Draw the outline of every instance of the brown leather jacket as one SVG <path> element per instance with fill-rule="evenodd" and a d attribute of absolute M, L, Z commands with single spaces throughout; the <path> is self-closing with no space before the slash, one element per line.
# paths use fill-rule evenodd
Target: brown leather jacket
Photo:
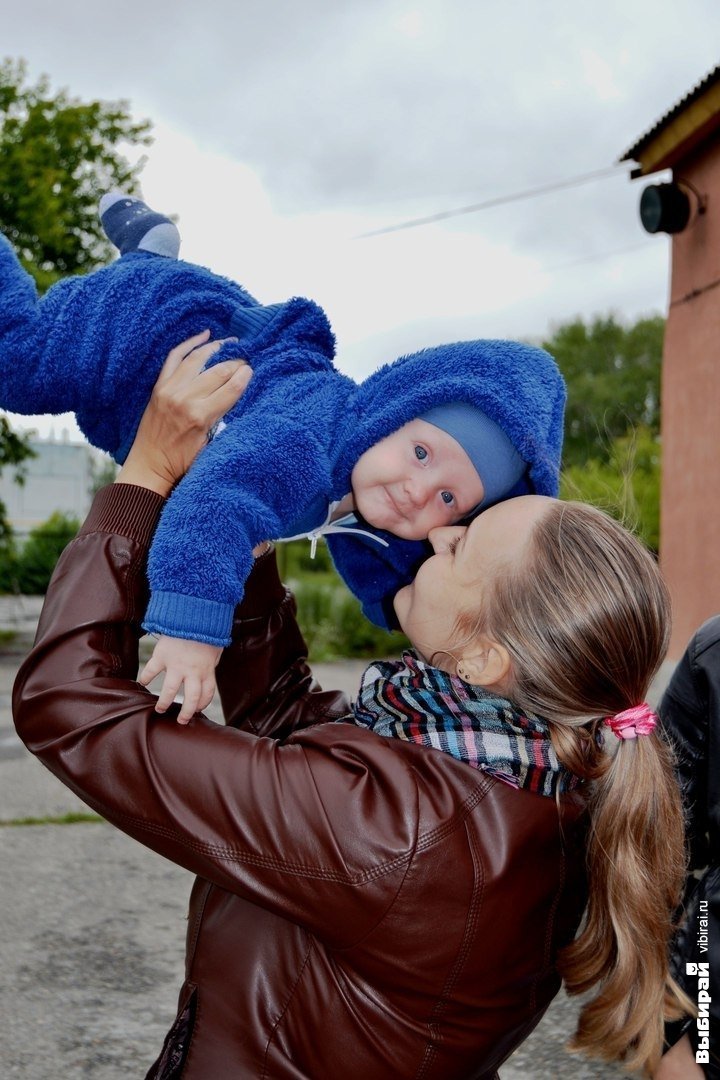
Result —
<path fill-rule="evenodd" d="M 128 834 L 197 875 L 190 904 L 186 973 L 177 1019 L 149 1076 L 204 1080 L 332 1078 L 367 1080 L 489 1078 L 538 1021 L 559 986 L 553 959 L 575 930 L 583 903 L 582 807 L 576 799 L 555 800 L 507 786 L 443 753 L 379 736 L 351 724 L 329 722 L 346 713 L 348 704 L 341 694 L 320 692 L 307 666 L 292 599 L 279 582 L 273 555 L 257 561 L 217 676 L 228 727 L 197 717 L 187 728 L 153 712 L 153 697 L 135 681 L 140 620 L 146 603 L 145 558 L 163 500 L 146 490 L 117 484 L 100 492 L 80 534 L 64 553 L 48 593 L 35 646 L 17 677 L 14 702 L 17 729 L 28 747 L 89 805 Z"/>

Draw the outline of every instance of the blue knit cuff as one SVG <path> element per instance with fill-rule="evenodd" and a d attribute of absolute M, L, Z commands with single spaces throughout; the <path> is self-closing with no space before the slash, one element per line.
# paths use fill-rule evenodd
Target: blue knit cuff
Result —
<path fill-rule="evenodd" d="M 193 640 L 216 646 L 224 647 L 230 644 L 234 605 L 165 591 L 152 592 L 143 627 L 149 633 L 162 634 L 178 638 Z"/>
<path fill-rule="evenodd" d="M 236 307 L 231 316 L 229 326 L 230 333 L 241 340 L 256 337 L 267 323 L 286 305 L 279 303 L 271 305 L 253 305 Z"/>

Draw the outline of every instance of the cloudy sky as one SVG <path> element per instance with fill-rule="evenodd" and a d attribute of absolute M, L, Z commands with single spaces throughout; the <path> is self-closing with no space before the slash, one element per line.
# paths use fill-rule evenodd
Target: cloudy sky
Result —
<path fill-rule="evenodd" d="M 569 0 L 303 0 L 158 0 L 107 5 L 71 0 L 58 4 L 2 1 L 2 55 L 27 58 L 32 78 L 42 73 L 81 98 L 126 99 L 134 116 L 152 120 L 155 137 L 141 179 L 146 200 L 179 216 L 184 257 L 236 278 L 265 303 L 302 293 L 323 304 L 337 333 L 339 367 L 360 379 L 383 361 L 425 345 L 471 337 L 542 338 L 555 324 L 576 316 L 612 311 L 627 319 L 666 308 L 669 241 L 643 233 L 636 208 L 644 181 L 629 182 L 627 164 L 610 169 L 628 148 L 720 61 L 720 4 L 715 0 L 609 0 L 592 4 Z M 606 168 L 611 172 L 596 180 L 419 227 L 362 238 L 365 232 L 569 180 Z"/>

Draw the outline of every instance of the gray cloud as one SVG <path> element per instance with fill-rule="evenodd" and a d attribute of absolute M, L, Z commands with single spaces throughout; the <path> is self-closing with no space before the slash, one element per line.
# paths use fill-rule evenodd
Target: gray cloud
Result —
<path fill-rule="evenodd" d="M 284 211 L 423 198 L 441 207 L 472 191 L 478 198 L 609 164 L 715 62 L 720 13 L 712 0 L 698 0 L 682 5 L 610 0 L 602 5 L 578 5 L 567 0 L 497 5 L 469 0 L 398 2 L 391 0 L 309 0 L 305 3 L 215 0 L 209 3 L 129 0 L 118 8 L 71 1 L 49 15 L 47 5 L 34 2 L 13 8 L 13 19 L 4 20 L 3 51 L 28 56 L 34 71 L 45 70 L 81 93 L 127 97 L 256 169 Z M 689 20 L 708 32 L 691 36 L 685 31 Z M 583 63 L 583 54 L 598 56 L 593 86 L 592 58 Z M 604 65 L 609 85 L 601 87 Z"/>
<path fill-rule="evenodd" d="M 487 0 L 305 0 L 212 0 L 204 5 L 186 0 L 126 0 L 119 8 L 72 0 L 56 8 L 31 0 L 3 20 L 3 52 L 28 58 L 33 75 L 47 70 L 55 86 L 67 85 L 80 96 L 128 97 L 136 114 L 167 122 L 190 135 L 196 143 L 247 163 L 259 174 L 277 210 L 288 213 L 322 209 L 373 209 L 380 220 L 389 223 L 520 190 L 609 165 L 717 62 L 720 11 L 715 0 L 691 0 L 687 3 L 609 0 L 601 5 L 580 5 L 574 0 L 491 3 Z M 611 179 L 449 222 L 446 227 L 479 234 L 539 259 L 547 267 L 621 248 L 644 239 L 636 218 L 640 186 Z"/>

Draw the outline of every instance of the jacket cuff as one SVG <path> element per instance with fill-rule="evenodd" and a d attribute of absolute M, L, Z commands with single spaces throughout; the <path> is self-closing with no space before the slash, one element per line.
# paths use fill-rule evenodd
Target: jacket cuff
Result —
<path fill-rule="evenodd" d="M 148 548 L 166 500 L 154 491 L 134 485 L 121 483 L 113 483 L 99 490 L 96 494 L 87 517 L 78 535 L 101 532 L 117 534 Z"/>
<path fill-rule="evenodd" d="M 233 621 L 239 622 L 265 617 L 279 608 L 286 598 L 287 592 L 279 577 L 274 549 L 270 549 L 267 553 L 257 558 L 246 584 L 244 598 L 236 609 L 230 604 L 160 590 L 152 593 L 143 626 L 148 633 L 158 633 L 224 647 L 230 644 Z"/>
<path fill-rule="evenodd" d="M 160 590 L 152 593 L 143 626 L 148 633 L 163 634 L 179 638 L 192 640 L 223 648 L 229 644 L 234 608 L 232 604 Z"/>
<path fill-rule="evenodd" d="M 133 484 L 115 483 L 98 490 L 87 517 L 78 535 L 103 532 L 117 534 L 133 541 L 148 549 L 166 500 L 162 496 L 148 489 Z M 263 617 L 275 610 L 286 600 L 286 590 L 279 577 L 274 547 L 257 558 L 246 583 L 244 598 L 235 611 L 236 620 L 244 620 Z M 225 610 L 222 619 L 212 625 L 221 626 L 221 633 L 209 637 L 185 633 L 181 636 L 220 645 L 229 643 L 233 617 L 233 606 L 210 601 L 197 600 L 198 605 L 207 604 Z M 157 621 L 157 626 L 149 626 L 155 600 L 161 594 L 155 593 L 151 599 L 144 627 L 152 632 L 178 636 L 176 629 Z M 187 596 L 178 598 L 187 602 Z"/>

